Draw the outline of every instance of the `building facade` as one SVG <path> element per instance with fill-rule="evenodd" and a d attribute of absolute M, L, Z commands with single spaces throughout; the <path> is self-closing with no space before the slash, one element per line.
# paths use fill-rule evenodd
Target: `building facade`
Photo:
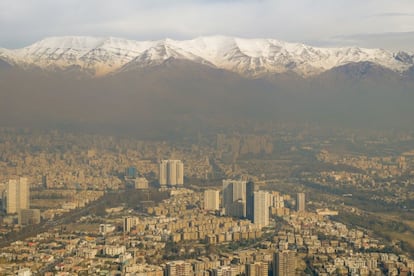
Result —
<path fill-rule="evenodd" d="M 296 274 L 296 254 L 294 251 L 286 250 L 282 250 L 284 251 L 279 251 L 274 253 L 273 260 L 273 276 L 295 276 Z"/>
<path fill-rule="evenodd" d="M 225 209 L 225 214 L 230 216 L 241 217 L 246 217 L 246 181 L 227 180 L 223 180 L 223 206 Z"/>
<path fill-rule="evenodd" d="M 266 262 L 253 262 L 255 263 L 250 263 L 245 265 L 245 275 L 248 276 L 268 276 L 269 270 L 269 264 Z"/>
<path fill-rule="evenodd" d="M 207 190 L 205 191 L 204 192 L 204 209 L 212 211 L 219 210 L 220 206 L 219 190 Z"/>
<path fill-rule="evenodd" d="M 28 179 L 24 177 L 22 177 L 15 179 L 10 179 L 7 184 L 6 191 L 6 210 L 7 214 L 13 214 L 18 213 L 21 209 L 30 209 L 30 192 L 29 188 Z"/>
<path fill-rule="evenodd" d="M 253 219 L 253 223 L 259 225 L 260 227 L 264 227 L 270 224 L 269 216 L 269 212 L 271 204 L 271 195 L 269 192 L 263 191 L 257 191 L 255 192 L 254 193 L 254 202 Z"/>
<path fill-rule="evenodd" d="M 254 209 L 254 192 L 256 191 L 256 187 L 254 182 L 250 181 L 246 183 L 246 218 L 252 221 L 253 221 Z"/>
<path fill-rule="evenodd" d="M 139 177 L 135 179 L 134 182 L 135 189 L 147 189 L 149 188 L 149 184 L 148 180 L 144 177 Z"/>
<path fill-rule="evenodd" d="M 182 186 L 184 183 L 184 167 L 182 161 L 178 160 L 163 160 L 160 162 L 159 173 L 159 184 L 162 186 Z"/>
<path fill-rule="evenodd" d="M 296 206 L 297 213 L 298 212 L 305 212 L 306 208 L 305 197 L 305 193 L 304 193 L 300 192 L 302 193 L 297 193 Z"/>
<path fill-rule="evenodd" d="M 190 275 L 192 272 L 192 268 L 190 263 L 182 261 L 171 261 L 173 262 L 168 262 L 166 265 L 166 276 L 190 276 Z"/>

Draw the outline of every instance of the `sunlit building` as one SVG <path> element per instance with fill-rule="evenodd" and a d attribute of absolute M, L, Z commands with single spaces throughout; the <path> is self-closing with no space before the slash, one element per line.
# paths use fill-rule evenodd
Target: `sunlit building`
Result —
<path fill-rule="evenodd" d="M 162 186 L 180 186 L 184 184 L 184 169 L 183 162 L 179 160 L 162 160 L 160 164 L 159 171 L 159 184 Z"/>
<path fill-rule="evenodd" d="M 298 212 L 305 212 L 306 207 L 305 198 L 305 193 L 304 193 L 300 192 L 302 193 L 297 193 L 296 206 L 297 213 Z"/>
<path fill-rule="evenodd" d="M 270 221 L 269 218 L 269 212 L 271 204 L 271 195 L 269 192 L 263 191 L 257 191 L 255 192 L 254 193 L 254 200 L 253 223 L 262 227 L 268 226 Z"/>
<path fill-rule="evenodd" d="M 273 258 L 273 276 L 295 276 L 296 274 L 296 254 L 294 251 L 286 250 L 282 250 L 284 251 L 275 252 Z"/>
<path fill-rule="evenodd" d="M 219 196 L 219 191 L 217 190 L 208 190 L 204 191 L 204 209 L 213 211 L 215 210 L 219 210 L 220 201 Z"/>
<path fill-rule="evenodd" d="M 29 188 L 28 179 L 24 177 L 21 177 L 16 179 L 10 179 L 7 184 L 6 191 L 6 210 L 7 214 L 13 214 L 18 213 L 22 209 L 30 209 L 29 192 L 30 194 Z"/>

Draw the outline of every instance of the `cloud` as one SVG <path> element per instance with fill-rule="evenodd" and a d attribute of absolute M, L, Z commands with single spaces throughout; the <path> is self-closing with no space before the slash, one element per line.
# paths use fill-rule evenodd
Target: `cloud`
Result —
<path fill-rule="evenodd" d="M 387 12 L 389 13 L 384 13 L 373 15 L 375 17 L 413 17 L 414 15 L 414 13 L 409 13 L 393 12 Z"/>
<path fill-rule="evenodd" d="M 206 35 L 220 34 L 244 37 L 269 37 L 291 41 L 322 41 L 337 36 L 349 36 L 360 33 L 399 32 L 414 31 L 414 23 L 408 11 L 414 10 L 414 0 L 334 0 L 289 0 L 179 0 L 120 0 L 116 1 L 102 0 L 39 0 L 35 1 L 13 0 L 0 0 L 0 46 L 13 48 L 24 46 L 47 36 L 68 35 L 116 36 L 134 39 L 159 39 L 167 37 L 180 39 Z"/>
<path fill-rule="evenodd" d="M 388 32 L 384 33 L 372 33 L 358 34 L 346 36 L 338 36 L 316 43 L 322 46 L 355 46 L 369 48 L 381 48 L 396 51 L 402 50 L 414 53 L 414 32 Z"/>

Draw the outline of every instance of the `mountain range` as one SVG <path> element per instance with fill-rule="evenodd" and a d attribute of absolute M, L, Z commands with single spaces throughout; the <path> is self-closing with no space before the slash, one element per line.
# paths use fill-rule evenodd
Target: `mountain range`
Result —
<path fill-rule="evenodd" d="M 342 48 L 321 48 L 269 39 L 247 39 L 219 36 L 180 41 L 168 39 L 142 42 L 116 38 L 74 37 L 59 37 L 47 38 L 22 49 L 0 49 L 0 126 L 20 126 L 65 127 L 115 133 L 129 133 L 147 137 L 170 137 L 192 133 L 201 129 L 228 129 L 246 122 L 258 123 L 273 122 L 314 123 L 323 126 L 393 129 L 397 128 L 412 129 L 414 113 L 414 53 L 352 47 Z"/>
<path fill-rule="evenodd" d="M 221 36 L 200 37 L 195 39 L 182 41 L 167 39 L 156 41 L 136 41 L 110 37 L 106 38 L 69 36 L 65 37 L 53 37 L 44 39 L 24 48 L 12 50 L 0 49 L 0 58 L 4 63 L 24 69 L 31 69 L 36 68 L 52 71 L 59 70 L 63 71 L 74 70 L 87 73 L 91 76 L 100 76 L 134 70 L 138 68 L 144 68 L 162 64 L 174 60 L 184 60 L 237 73 L 247 77 L 254 78 L 283 73 L 294 73 L 302 77 L 309 77 L 317 75 L 337 67 L 352 63 L 369 62 L 402 74 L 414 66 L 414 54 L 405 52 L 392 52 L 381 49 L 367 49 L 354 47 L 338 48 L 319 48 L 297 43 L 290 43 L 273 39 L 249 39 Z"/>

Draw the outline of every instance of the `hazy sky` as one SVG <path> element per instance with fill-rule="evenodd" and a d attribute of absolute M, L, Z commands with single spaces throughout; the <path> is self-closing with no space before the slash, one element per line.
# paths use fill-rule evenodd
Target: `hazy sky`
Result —
<path fill-rule="evenodd" d="M 13 48 L 22 47 L 48 36 L 73 35 L 111 36 L 142 40 L 150 40 L 166 38 L 183 39 L 206 35 L 225 35 L 245 37 L 262 37 L 301 42 L 322 46 L 343 45 L 354 45 L 370 47 L 397 48 L 414 51 L 414 0 L 204 0 L 119 0 L 115 1 L 101 0 L 0 0 L 0 47 Z"/>

